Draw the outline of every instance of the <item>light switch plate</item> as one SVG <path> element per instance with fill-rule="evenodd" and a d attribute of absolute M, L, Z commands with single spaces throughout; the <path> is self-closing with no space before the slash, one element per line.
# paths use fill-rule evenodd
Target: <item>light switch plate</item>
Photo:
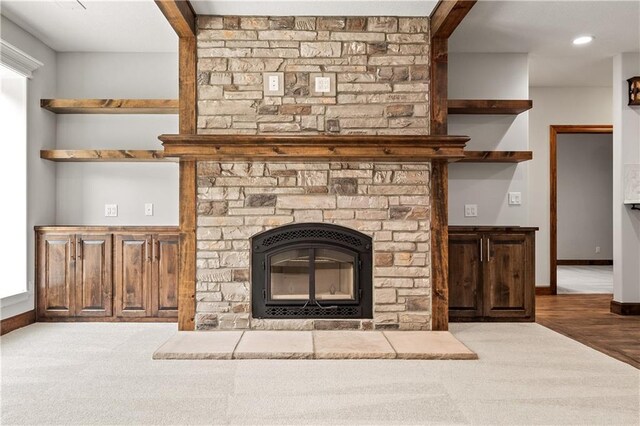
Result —
<path fill-rule="evenodd" d="M 522 201 L 521 192 L 509 192 L 508 195 L 508 204 L 511 205 L 521 205 Z"/>
<path fill-rule="evenodd" d="M 336 73 L 310 73 L 310 94 L 313 96 L 336 96 Z"/>
<path fill-rule="evenodd" d="M 464 216 L 467 217 L 477 217 L 478 213 L 478 209 L 476 204 L 465 204 L 464 209 Z"/>
<path fill-rule="evenodd" d="M 263 74 L 263 87 L 265 96 L 284 96 L 284 72 L 268 72 Z"/>
<path fill-rule="evenodd" d="M 145 216 L 153 216 L 153 203 L 145 203 Z"/>
<path fill-rule="evenodd" d="M 116 204 L 105 204 L 104 209 L 105 207 L 105 211 L 104 213 L 105 217 L 117 217 L 118 215 L 118 205 Z"/>

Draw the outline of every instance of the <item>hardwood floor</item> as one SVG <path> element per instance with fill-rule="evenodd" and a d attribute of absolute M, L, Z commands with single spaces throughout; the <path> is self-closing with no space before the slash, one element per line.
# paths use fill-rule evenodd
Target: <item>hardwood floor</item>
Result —
<path fill-rule="evenodd" d="M 583 294 L 579 295 L 536 296 L 536 322 L 555 331 L 628 364 L 640 369 L 640 316 L 624 316 L 613 314 L 608 309 L 613 296 L 607 294 Z"/>

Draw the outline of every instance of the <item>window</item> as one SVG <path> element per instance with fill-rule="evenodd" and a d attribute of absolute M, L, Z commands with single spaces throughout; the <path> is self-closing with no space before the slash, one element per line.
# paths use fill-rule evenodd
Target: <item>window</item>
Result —
<path fill-rule="evenodd" d="M 0 169 L 0 182 L 3 210 L 2 214 L 3 222 L 7 225 L 3 233 L 4 244 L 0 244 L 0 269 L 4 275 L 0 285 L 0 299 L 27 291 L 27 170 L 26 166 L 27 116 L 26 112 L 27 102 L 27 78 L 5 66 L 0 64 L 0 140 L 2 144 L 3 155 L 7 160 Z"/>

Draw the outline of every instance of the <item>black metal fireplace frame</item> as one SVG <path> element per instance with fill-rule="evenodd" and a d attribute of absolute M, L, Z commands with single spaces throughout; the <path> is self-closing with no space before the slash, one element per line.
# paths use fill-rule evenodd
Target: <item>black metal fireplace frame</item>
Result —
<path fill-rule="evenodd" d="M 372 238 L 355 230 L 336 225 L 321 223 L 303 223 L 282 226 L 254 235 L 251 240 L 252 317 L 257 318 L 277 318 L 281 319 L 312 318 L 372 318 Z M 314 273 L 310 275 L 310 300 L 272 300 L 269 293 L 269 257 L 286 250 L 297 249 L 307 249 L 314 250 L 320 248 L 328 248 L 342 251 L 354 256 L 356 264 L 355 279 L 355 300 L 316 301 L 313 295 L 315 290 Z M 313 262 L 309 262 L 313 272 Z"/>

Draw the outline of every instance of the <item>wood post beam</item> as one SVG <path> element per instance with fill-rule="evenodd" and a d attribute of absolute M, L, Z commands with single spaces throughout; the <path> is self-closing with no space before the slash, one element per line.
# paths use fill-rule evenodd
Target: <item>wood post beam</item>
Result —
<path fill-rule="evenodd" d="M 431 14 L 430 19 L 431 38 L 448 39 L 477 1 L 478 0 L 441 0 Z"/>
<path fill-rule="evenodd" d="M 179 167 L 179 216 L 180 238 L 180 254 L 178 288 L 178 329 L 182 331 L 193 331 L 195 327 L 196 253 L 196 225 L 197 179 L 197 162 L 192 160 L 181 160 Z M 154 0 L 179 37 L 179 134 L 197 134 L 197 118 L 196 114 L 197 96 L 197 77 L 196 15 L 188 0 Z"/>
<path fill-rule="evenodd" d="M 448 39 L 469 11 L 475 4 L 477 0 L 441 0 L 430 16 L 431 57 L 430 82 L 430 135 L 446 135 L 448 131 Z M 431 259 L 432 271 L 431 275 L 432 295 L 432 330 L 448 330 L 448 250 L 448 161 L 432 161 L 431 180 Z"/>
<path fill-rule="evenodd" d="M 179 37 L 195 37 L 196 30 L 195 17 L 196 15 L 191 5 L 188 0 L 155 0 L 155 2 Z"/>

